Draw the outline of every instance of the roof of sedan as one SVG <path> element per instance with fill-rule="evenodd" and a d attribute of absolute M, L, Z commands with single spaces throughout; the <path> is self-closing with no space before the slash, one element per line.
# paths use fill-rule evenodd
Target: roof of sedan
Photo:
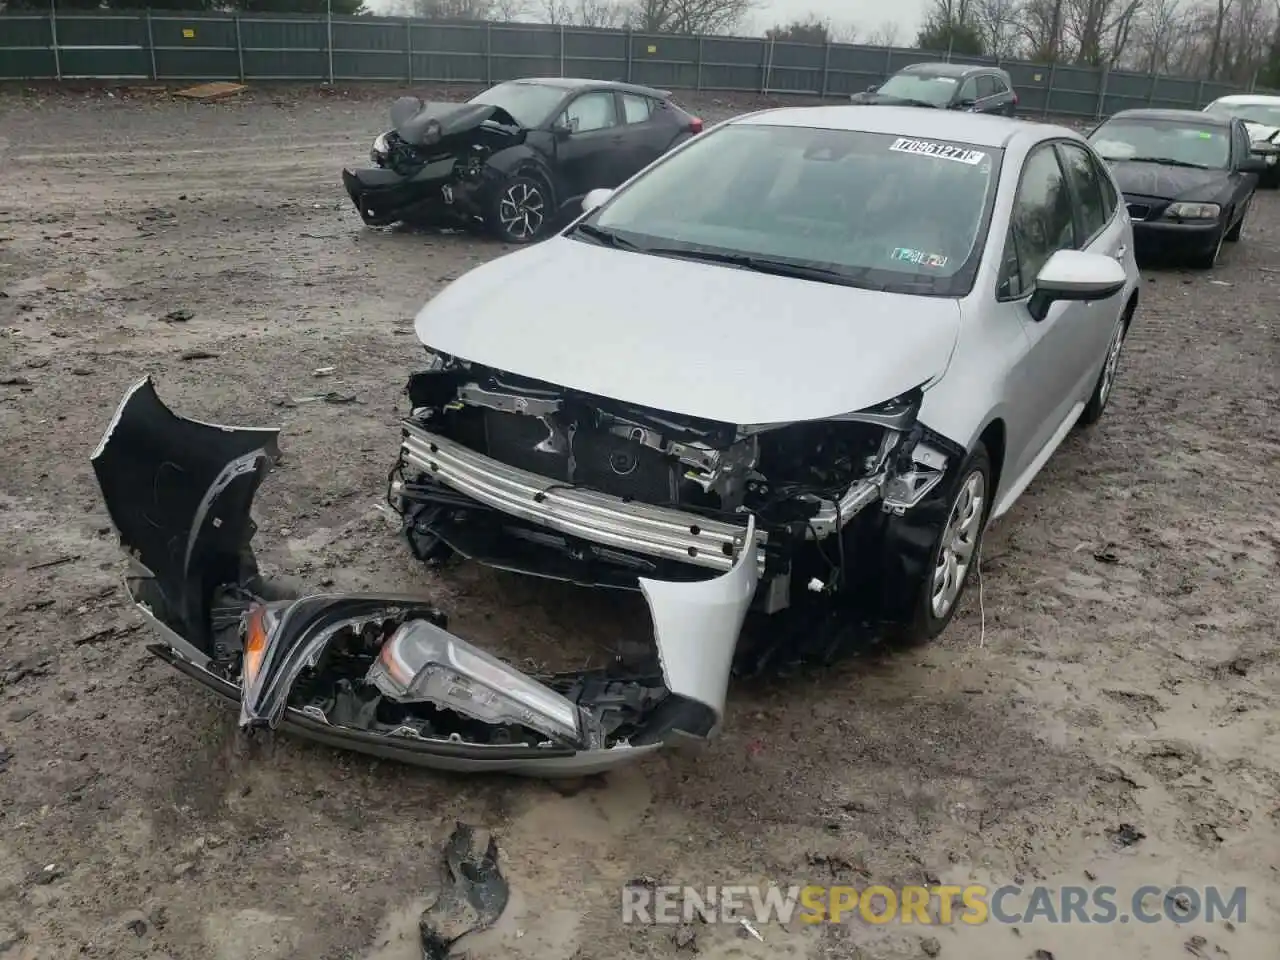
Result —
<path fill-rule="evenodd" d="M 1007 76 L 1007 72 L 1000 68 L 982 65 L 947 62 L 917 62 L 902 68 L 898 73 L 926 73 L 939 76 L 946 76 L 963 77 L 973 73 L 979 73 L 983 72 L 1003 74 Z"/>
<path fill-rule="evenodd" d="M 940 139 L 1002 149 L 1020 134 L 1037 134 L 1036 139 L 1055 137 L 1081 138 L 1077 132 L 1065 127 L 991 115 L 964 113 L 905 106 L 851 105 L 782 108 L 745 115 L 729 122 L 764 125 L 808 127 L 894 135 L 925 139 Z"/>
<path fill-rule="evenodd" d="M 1178 109 L 1159 109 L 1155 108 L 1147 109 L 1140 108 L 1117 112 L 1109 119 L 1133 119 L 1150 120 L 1181 121 L 1202 126 L 1210 125 L 1217 126 L 1228 126 L 1231 122 L 1230 118 L 1226 118 L 1196 110 Z"/>
<path fill-rule="evenodd" d="M 1280 104 L 1280 95 L 1244 94 L 1224 96 L 1215 100 L 1210 106 L 1214 104 L 1239 105 L 1243 106 L 1264 105 L 1270 106 Z"/>
<path fill-rule="evenodd" d="M 625 82 L 582 78 L 542 77 L 531 77 L 529 78 L 520 78 L 511 82 L 555 87 L 570 90 L 588 87 L 613 89 L 618 91 L 660 98 L 670 97 L 670 92 L 655 88 Z"/>

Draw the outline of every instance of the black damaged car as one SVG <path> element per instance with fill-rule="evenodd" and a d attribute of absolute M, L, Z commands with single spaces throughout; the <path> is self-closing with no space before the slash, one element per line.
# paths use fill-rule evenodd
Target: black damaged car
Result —
<path fill-rule="evenodd" d="M 537 239 L 556 223 L 560 212 L 577 204 L 592 189 L 617 187 L 648 164 L 703 130 L 702 121 L 674 104 L 668 92 L 627 83 L 563 78 L 517 79 L 495 85 L 464 103 L 425 102 L 415 97 L 401 97 L 391 107 L 391 129 L 376 139 L 370 156 L 375 167 L 343 171 L 344 187 L 365 223 L 377 227 L 402 222 L 431 226 L 481 226 L 506 243 L 526 243 Z"/>
<path fill-rule="evenodd" d="M 1188 110 L 1138 109 L 1118 112 L 1088 135 L 1097 153 L 1109 164 L 1131 218 L 1138 255 L 1184 260 L 1199 268 L 1211 268 L 1217 263 L 1224 242 L 1240 241 L 1261 173 L 1266 170 L 1265 159 L 1254 154 L 1248 130 L 1241 119 Z"/>

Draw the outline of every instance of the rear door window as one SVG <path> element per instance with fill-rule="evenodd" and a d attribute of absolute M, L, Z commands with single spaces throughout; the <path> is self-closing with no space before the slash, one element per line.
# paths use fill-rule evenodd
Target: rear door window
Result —
<path fill-rule="evenodd" d="M 624 123 L 631 124 L 646 122 L 650 119 L 655 105 L 653 100 L 644 96 L 629 94 L 623 94 L 621 98 L 623 106 L 624 118 Z"/>
<path fill-rule="evenodd" d="M 996 82 L 995 78 L 989 75 L 985 75 L 977 78 L 977 95 L 979 99 L 986 99 L 995 96 L 997 92 Z"/>

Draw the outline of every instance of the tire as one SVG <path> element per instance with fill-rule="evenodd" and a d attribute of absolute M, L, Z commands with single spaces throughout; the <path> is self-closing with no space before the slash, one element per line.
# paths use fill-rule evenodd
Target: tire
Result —
<path fill-rule="evenodd" d="M 541 178 L 518 173 L 500 184 L 494 192 L 485 220 L 487 228 L 496 237 L 506 243 L 523 244 L 534 242 L 547 234 L 554 218 L 554 205 L 550 190 Z"/>
<path fill-rule="evenodd" d="M 1251 205 L 1251 201 L 1247 203 L 1239 221 L 1224 235 L 1224 240 L 1228 242 L 1237 242 L 1242 239 L 1245 220 L 1247 219 Z"/>
<path fill-rule="evenodd" d="M 1108 347 L 1108 352 L 1094 389 L 1077 423 L 1084 426 L 1091 426 L 1101 419 L 1114 388 L 1119 363 L 1132 311 L 1126 307 L 1119 320 Z"/>
<path fill-rule="evenodd" d="M 1208 249 L 1197 253 L 1190 258 L 1190 264 L 1194 267 L 1200 269 L 1211 269 L 1217 264 L 1226 233 L 1225 224 L 1219 228 L 1214 245 Z"/>
<path fill-rule="evenodd" d="M 928 558 L 920 583 L 913 586 L 913 594 L 904 624 L 898 632 L 899 638 L 908 642 L 917 642 L 934 639 L 945 630 L 959 606 L 981 556 L 981 547 L 994 492 L 991 460 L 985 445 L 979 442 L 963 461 L 947 497 L 943 522 L 939 524 L 928 551 Z M 966 555 L 955 548 L 962 543 L 967 551 Z M 934 587 L 940 575 L 944 578 L 940 587 Z M 957 570 L 957 560 L 964 563 L 963 570 Z"/>

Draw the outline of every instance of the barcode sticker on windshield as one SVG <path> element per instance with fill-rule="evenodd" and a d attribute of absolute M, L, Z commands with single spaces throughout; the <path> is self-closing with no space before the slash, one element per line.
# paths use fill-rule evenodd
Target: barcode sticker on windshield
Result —
<path fill-rule="evenodd" d="M 893 151 L 909 153 L 956 161 L 970 165 L 977 165 L 987 157 L 984 152 L 962 148 L 947 144 L 908 138 L 897 138 L 891 145 L 889 149 Z"/>

